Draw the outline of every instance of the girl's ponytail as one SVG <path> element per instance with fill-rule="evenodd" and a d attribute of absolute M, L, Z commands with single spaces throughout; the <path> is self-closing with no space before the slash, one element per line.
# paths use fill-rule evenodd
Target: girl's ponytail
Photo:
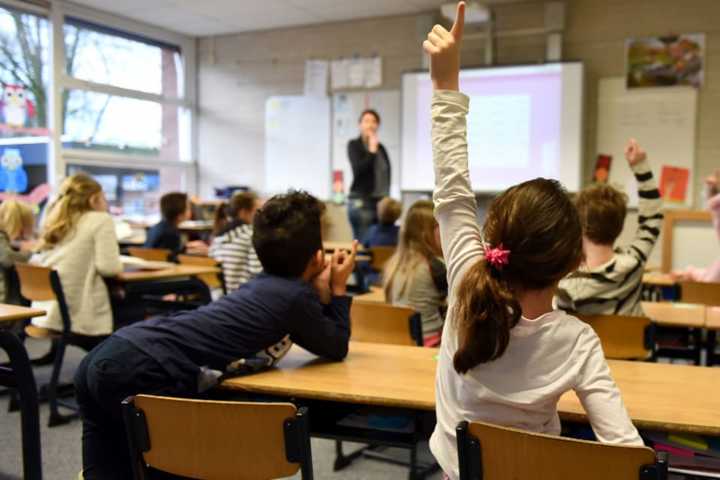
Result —
<path fill-rule="evenodd" d="M 463 374 L 476 366 L 499 358 L 505 351 L 509 343 L 511 329 L 518 323 L 521 316 L 521 309 L 508 283 L 502 279 L 502 272 L 482 258 L 467 271 L 457 289 L 454 317 L 458 328 L 459 347 L 454 356 L 453 364 L 456 371 Z"/>

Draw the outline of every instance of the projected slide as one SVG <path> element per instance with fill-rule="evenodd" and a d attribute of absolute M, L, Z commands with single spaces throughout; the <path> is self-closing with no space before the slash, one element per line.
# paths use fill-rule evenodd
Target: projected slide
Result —
<path fill-rule="evenodd" d="M 580 187 L 581 143 L 582 65 L 573 63 L 523 67 L 509 67 L 465 70 L 461 71 L 461 90 L 470 97 L 470 112 L 468 116 L 468 145 L 470 174 L 474 189 L 483 192 L 497 192 L 517 183 L 540 176 L 561 180 L 569 190 L 576 190 Z M 401 184 L 403 190 L 431 190 L 434 186 L 432 164 L 430 108 L 432 93 L 432 84 L 428 73 L 411 73 L 403 76 L 403 110 Z"/>

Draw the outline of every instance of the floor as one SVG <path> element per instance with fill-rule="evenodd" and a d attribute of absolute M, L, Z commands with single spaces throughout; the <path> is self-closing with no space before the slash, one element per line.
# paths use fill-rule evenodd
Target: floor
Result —
<path fill-rule="evenodd" d="M 81 468 L 81 423 L 77 421 L 50 429 L 46 427 L 47 417 L 47 405 L 43 404 L 41 408 L 41 425 L 43 466 L 44 480 L 75 480 Z M 334 456 L 334 443 L 326 440 L 313 440 L 312 444 L 315 478 L 323 480 L 339 479 L 348 480 L 407 478 L 407 468 L 367 459 L 360 459 L 344 470 L 336 473 L 332 471 Z M 7 413 L 7 394 L 0 397 L 0 466 L 0 480 L 22 479 L 22 470 L 20 440 L 20 418 L 17 412 Z M 65 378 L 69 381 L 71 374 L 81 357 L 82 351 L 70 347 L 66 357 Z M 44 342 L 28 340 L 27 346 L 31 357 L 41 356 L 48 348 Z M 38 385 L 44 384 L 49 376 L 50 367 L 36 367 Z M 399 451 L 394 453 L 397 458 L 402 458 L 405 452 Z M 430 479 L 439 480 L 442 475 L 436 474 Z M 351 451 L 352 445 L 344 450 Z"/>

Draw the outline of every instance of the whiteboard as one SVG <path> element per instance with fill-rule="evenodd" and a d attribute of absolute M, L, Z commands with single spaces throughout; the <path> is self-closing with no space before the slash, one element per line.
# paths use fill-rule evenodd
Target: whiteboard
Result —
<path fill-rule="evenodd" d="M 330 115 L 330 99 L 326 97 L 294 96 L 274 96 L 266 100 L 265 123 L 265 187 L 268 194 L 283 193 L 291 188 L 305 190 L 323 200 L 330 198 L 331 171 L 330 164 L 330 148 L 329 141 L 331 128 Z"/>
<path fill-rule="evenodd" d="M 601 79 L 599 83 L 597 141 L 597 153 L 611 155 L 613 159 L 609 179 L 610 183 L 624 189 L 629 195 L 631 205 L 637 205 L 637 184 L 624 157 L 624 148 L 629 137 L 635 138 L 646 151 L 656 179 L 659 185 L 662 165 L 681 167 L 689 169 L 690 173 L 686 202 L 689 206 L 694 199 L 693 186 L 697 109 L 697 90 L 691 87 L 670 87 L 664 88 L 626 89 L 624 77 Z"/>
<path fill-rule="evenodd" d="M 401 99 L 399 90 L 356 92 L 348 93 L 338 93 L 333 96 L 333 132 L 332 149 L 333 155 L 332 170 L 342 170 L 346 194 L 349 190 L 353 179 L 352 171 L 347 154 L 347 145 L 349 141 L 359 136 L 358 121 L 362 111 L 369 108 L 377 111 L 381 117 L 381 123 L 378 133 L 379 139 L 388 152 L 391 165 L 391 181 L 390 192 L 392 197 L 400 198 L 400 103 Z"/>

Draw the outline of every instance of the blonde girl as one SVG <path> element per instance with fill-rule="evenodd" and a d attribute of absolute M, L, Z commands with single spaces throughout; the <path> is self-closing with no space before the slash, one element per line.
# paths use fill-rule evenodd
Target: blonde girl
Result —
<path fill-rule="evenodd" d="M 109 335 L 113 330 L 113 317 L 109 294 L 103 277 L 111 277 L 122 271 L 113 218 L 107 213 L 108 205 L 99 183 L 89 176 L 81 173 L 67 178 L 61 185 L 58 197 L 50 207 L 42 229 L 38 256 L 33 258 L 33 262 L 56 270 L 59 275 L 70 312 L 72 332 L 79 335 L 92 336 Z M 48 316 L 32 321 L 35 325 L 55 330 L 62 330 L 62 323 L 57 303 L 49 305 Z"/>
<path fill-rule="evenodd" d="M 33 233 L 35 220 L 32 207 L 25 203 L 12 199 L 7 199 L 0 204 L 0 270 L 0 301 L 4 303 L 19 303 L 19 297 L 15 289 L 11 288 L 10 275 L 15 262 L 27 262 L 31 255 L 29 240 Z M 20 250 L 16 250 L 12 245 L 20 245 Z"/>
<path fill-rule="evenodd" d="M 404 220 L 397 249 L 385 267 L 384 278 L 384 288 L 386 297 L 391 304 L 409 306 L 421 314 L 424 345 L 435 346 L 439 343 L 443 322 L 442 308 L 447 294 L 446 272 L 442 257 L 438 234 L 438 225 L 433 215 L 433 205 L 431 201 L 422 200 L 413 204 L 408 211 Z"/>

